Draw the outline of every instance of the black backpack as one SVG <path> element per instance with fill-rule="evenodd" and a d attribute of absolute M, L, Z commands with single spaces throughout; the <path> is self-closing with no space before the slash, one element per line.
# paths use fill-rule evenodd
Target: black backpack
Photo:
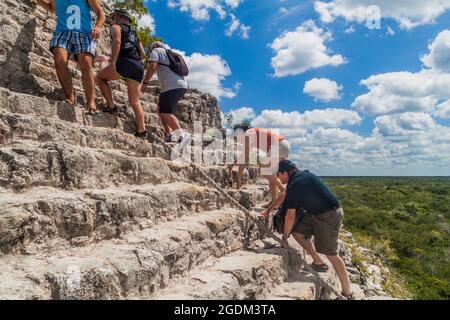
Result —
<path fill-rule="evenodd" d="M 169 49 L 166 49 L 166 53 L 169 59 L 170 63 L 171 64 L 167 65 L 173 72 L 183 77 L 187 77 L 189 73 L 189 69 L 185 61 L 181 55 Z"/>
<path fill-rule="evenodd" d="M 276 214 L 275 214 L 272 219 L 274 232 L 275 231 L 280 234 L 283 234 L 284 230 L 284 223 L 285 217 L 287 213 L 286 205 L 287 197 L 287 189 L 286 191 L 286 197 L 284 201 L 280 207 L 279 208 Z M 303 213 L 297 207 L 295 217 L 294 226 L 298 224 L 302 218 L 303 217 Z M 291 182 L 287 185 L 286 189 L 288 188 Z M 305 170 L 306 172 L 309 170 Z"/>
<path fill-rule="evenodd" d="M 286 211 L 284 207 L 284 202 L 280 208 L 279 208 L 277 212 L 273 217 L 273 230 L 280 234 L 283 234 L 284 230 L 284 222 Z"/>

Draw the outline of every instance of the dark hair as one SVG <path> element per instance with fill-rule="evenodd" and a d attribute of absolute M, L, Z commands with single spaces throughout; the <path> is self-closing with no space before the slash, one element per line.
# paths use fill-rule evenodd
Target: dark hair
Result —
<path fill-rule="evenodd" d="M 293 174 L 298 172 L 299 170 L 296 164 L 295 164 L 289 160 L 285 159 L 287 160 L 284 160 L 280 161 L 278 169 L 278 173 L 287 172 L 290 177 Z"/>
<path fill-rule="evenodd" d="M 132 21 L 132 17 L 130 13 L 127 10 L 123 9 L 115 9 L 111 15 L 111 17 L 116 16 L 114 15 L 125 18 L 130 22 Z"/>

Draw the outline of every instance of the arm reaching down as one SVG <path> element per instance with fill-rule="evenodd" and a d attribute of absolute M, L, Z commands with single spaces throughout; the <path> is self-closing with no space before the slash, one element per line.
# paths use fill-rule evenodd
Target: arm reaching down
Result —
<path fill-rule="evenodd" d="M 291 233 L 294 226 L 296 214 L 296 209 L 288 209 L 285 217 L 284 224 L 284 229 L 283 236 L 282 240 L 286 242 L 287 245 L 287 241 Z"/>
<path fill-rule="evenodd" d="M 284 191 L 282 192 L 281 192 L 275 201 L 270 204 L 269 208 L 268 208 L 260 213 L 260 215 L 264 217 L 268 217 L 273 209 L 278 209 L 280 206 L 284 201 L 286 196 L 286 192 Z"/>
<path fill-rule="evenodd" d="M 119 25 L 114 25 L 111 27 L 112 45 L 112 49 L 111 64 L 114 71 L 115 73 L 116 71 L 116 65 L 118 57 L 120 52 L 121 44 L 121 29 Z"/>
<path fill-rule="evenodd" d="M 139 42 L 139 51 L 141 59 L 144 60 L 146 56 L 145 50 L 140 40 Z"/>
<path fill-rule="evenodd" d="M 102 28 L 105 22 L 106 18 L 106 16 L 100 4 L 99 0 L 88 0 L 88 2 L 93 12 L 94 11 L 97 15 L 97 21 L 95 26 L 92 31 L 91 36 L 92 38 L 97 39 L 100 37 L 101 28 Z"/>
<path fill-rule="evenodd" d="M 154 61 L 150 61 L 149 64 L 148 68 L 145 75 L 141 91 L 143 92 L 145 89 L 148 83 L 156 72 L 158 65 L 158 63 Z"/>
<path fill-rule="evenodd" d="M 47 1 L 43 0 L 35 0 L 35 1 L 38 5 L 42 7 L 47 11 L 52 13 L 55 14 L 56 12 L 55 0 L 51 0 Z"/>

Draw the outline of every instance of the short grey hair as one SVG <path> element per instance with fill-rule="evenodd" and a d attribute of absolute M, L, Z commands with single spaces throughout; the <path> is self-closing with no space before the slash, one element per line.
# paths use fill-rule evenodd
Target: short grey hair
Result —
<path fill-rule="evenodd" d="M 154 42 L 153 42 L 151 46 L 151 50 L 154 50 L 156 48 L 161 48 L 168 49 L 168 46 L 162 42 L 158 41 Z"/>

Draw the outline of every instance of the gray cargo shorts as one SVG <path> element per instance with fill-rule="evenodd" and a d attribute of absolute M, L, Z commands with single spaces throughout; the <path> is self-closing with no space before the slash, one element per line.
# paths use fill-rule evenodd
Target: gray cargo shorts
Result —
<path fill-rule="evenodd" d="M 338 247 L 338 240 L 339 232 L 341 228 L 344 215 L 343 208 L 319 214 L 314 214 L 306 213 L 294 228 L 293 232 L 302 235 L 308 239 L 314 236 L 314 243 L 317 252 L 326 255 L 333 256 L 337 255 Z"/>

